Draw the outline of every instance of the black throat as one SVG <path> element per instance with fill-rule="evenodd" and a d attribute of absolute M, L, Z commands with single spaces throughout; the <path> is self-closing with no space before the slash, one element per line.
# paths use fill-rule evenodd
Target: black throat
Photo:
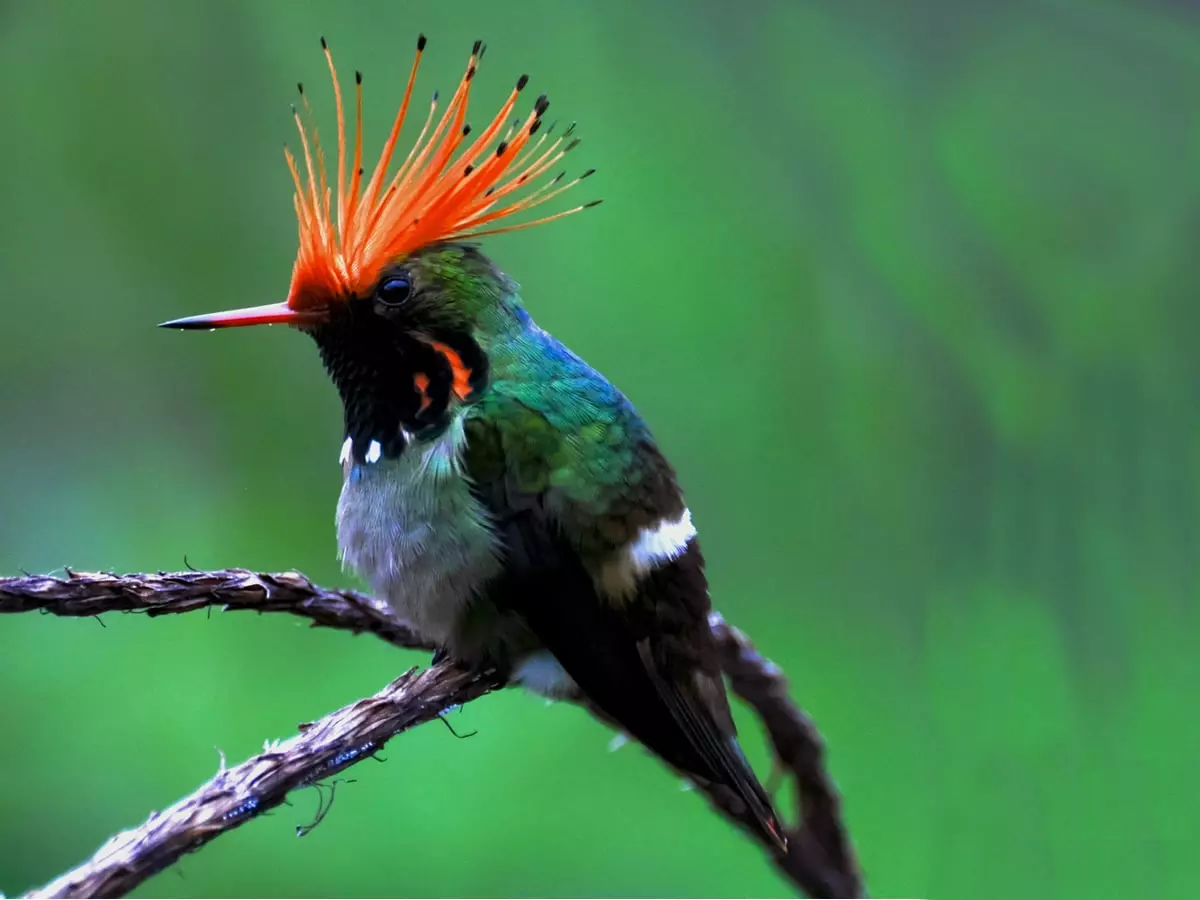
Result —
<path fill-rule="evenodd" d="M 345 435 L 351 441 L 350 458 L 359 463 L 399 457 L 413 436 L 428 436 L 447 425 L 453 373 L 446 359 L 429 344 L 351 301 L 335 321 L 309 330 L 317 344 L 324 365 L 339 393 L 343 404 Z"/>
<path fill-rule="evenodd" d="M 470 370 L 473 391 L 486 379 L 486 361 L 479 346 L 467 334 L 439 333 L 435 336 L 418 335 L 397 322 L 374 314 L 369 301 L 351 300 L 330 322 L 308 330 L 318 347 L 323 363 L 338 390 L 343 404 L 345 435 L 351 441 L 350 456 L 357 464 L 399 457 L 411 440 L 433 438 L 449 425 L 454 385 L 454 368 L 444 349 L 450 349 Z"/>

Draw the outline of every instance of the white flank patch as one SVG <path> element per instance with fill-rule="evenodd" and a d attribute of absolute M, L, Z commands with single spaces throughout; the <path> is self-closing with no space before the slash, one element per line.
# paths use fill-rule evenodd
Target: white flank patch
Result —
<path fill-rule="evenodd" d="M 665 562 L 669 562 L 682 554 L 691 540 L 696 536 L 696 530 L 692 522 L 690 511 L 686 508 L 676 521 L 663 520 L 654 529 L 642 528 L 638 538 L 627 548 L 626 552 L 635 571 L 639 575 L 650 571 Z"/>
<path fill-rule="evenodd" d="M 365 458 L 366 463 L 371 464 L 378 462 L 382 454 L 382 449 L 381 445 L 378 441 L 372 440 L 369 445 Z"/>
<path fill-rule="evenodd" d="M 565 671 L 556 658 L 548 650 L 531 653 L 517 666 L 512 675 L 511 680 L 528 690 L 551 700 L 573 697 L 579 688 Z"/>
<path fill-rule="evenodd" d="M 663 519 L 655 526 L 641 529 L 637 538 L 628 545 L 602 568 L 598 587 L 609 596 L 627 596 L 632 593 L 641 577 L 658 567 L 681 556 L 697 533 L 689 510 L 685 508 L 677 520 Z"/>
<path fill-rule="evenodd" d="M 353 441 L 352 437 L 346 437 L 341 449 L 338 461 L 340 465 L 344 465 L 349 459 L 352 451 Z"/>

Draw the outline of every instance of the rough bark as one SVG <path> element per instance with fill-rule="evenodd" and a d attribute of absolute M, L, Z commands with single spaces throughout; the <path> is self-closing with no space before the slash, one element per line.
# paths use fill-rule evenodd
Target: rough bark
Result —
<path fill-rule="evenodd" d="M 469 672 L 444 661 L 422 671 L 411 669 L 376 694 L 331 713 L 235 767 L 223 769 L 195 791 L 138 826 L 111 837 L 89 860 L 27 895 L 33 897 L 120 897 L 191 851 L 284 802 L 290 790 L 323 781 L 375 754 L 394 735 L 503 686 L 492 674 Z M 32 576 L 0 579 L 0 613 L 39 611 L 52 615 L 81 617 L 119 611 L 157 616 L 208 608 L 288 613 L 309 619 L 313 625 L 371 634 L 403 648 L 426 648 L 430 646 L 378 601 L 355 592 L 323 590 L 298 573 L 256 573 L 240 569 L 128 575 L 68 571 L 64 577 Z M 795 779 L 799 807 L 785 854 L 764 843 L 763 851 L 786 877 L 811 897 L 863 897 L 864 885 L 842 815 L 840 799 L 825 766 L 823 741 L 809 717 L 790 699 L 782 670 L 759 655 L 746 636 L 714 614 L 710 622 L 722 649 L 723 666 L 733 691 L 756 711 L 771 740 L 779 767 Z M 713 807 L 737 824 L 711 796 Z"/>

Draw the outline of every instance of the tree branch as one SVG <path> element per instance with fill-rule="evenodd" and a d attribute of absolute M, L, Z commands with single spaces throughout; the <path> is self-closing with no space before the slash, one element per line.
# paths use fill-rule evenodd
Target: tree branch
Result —
<path fill-rule="evenodd" d="M 824 744 L 812 720 L 789 698 L 787 681 L 780 667 L 762 657 L 743 633 L 726 623 L 718 613 L 712 613 L 709 620 L 722 652 L 722 667 L 736 695 L 755 709 L 768 732 L 777 760 L 796 779 L 798 808 L 797 826 L 789 831 L 787 854 L 774 854 L 775 863 L 788 877 L 812 897 L 864 898 L 865 888 L 848 832 L 843 824 L 840 798 L 824 766 Z"/>
<path fill-rule="evenodd" d="M 219 835 L 284 802 L 289 791 L 324 780 L 375 754 L 392 736 L 503 686 L 489 673 L 472 673 L 450 663 L 438 663 L 424 671 L 410 670 L 379 692 L 302 727 L 299 734 L 230 769 L 224 769 L 190 795 L 136 827 L 112 837 L 90 860 L 26 896 L 37 897 L 121 897 L 151 876 Z M 225 609 L 292 613 L 309 619 L 313 625 L 374 634 L 402 648 L 430 647 L 381 602 L 357 593 L 321 589 L 296 572 L 269 574 L 230 569 L 126 576 L 66 571 L 66 577 L 30 576 L 0 579 L 0 614 L 37 610 L 60 616 L 92 616 L 114 611 L 164 615 L 215 606 Z M 813 897 L 865 897 L 855 855 L 842 820 L 840 799 L 824 767 L 824 744 L 811 720 L 790 700 L 782 670 L 759 655 L 745 635 L 714 613 L 710 622 L 721 649 L 722 664 L 735 693 L 756 710 L 768 732 L 780 765 L 796 779 L 799 811 L 786 854 L 762 845 L 786 878 Z M 711 803 L 736 825 L 740 823 L 710 794 Z"/>
<path fill-rule="evenodd" d="M 109 612 L 138 612 L 153 616 L 184 613 L 208 607 L 235 610 L 288 613 L 309 619 L 313 625 L 373 634 L 400 647 L 433 650 L 433 646 L 419 637 L 409 626 L 397 619 L 385 603 L 352 591 L 331 591 L 316 586 L 299 572 L 257 573 L 233 567 L 225 570 L 121 575 L 66 570 L 66 578 L 36 575 L 0 579 L 0 614 L 39 610 L 48 614 L 65 617 L 90 617 Z"/>
<path fill-rule="evenodd" d="M 154 813 L 139 826 L 114 836 L 89 860 L 27 896 L 34 897 L 121 897 L 184 855 L 285 801 L 289 791 L 321 781 L 375 754 L 392 737 L 408 728 L 439 717 L 445 709 L 480 697 L 495 685 L 449 664 L 439 664 L 419 673 L 411 669 L 373 696 L 358 701 L 302 728 L 300 734 L 276 745 L 268 742 L 262 753 L 230 769 L 223 768 L 209 782 L 161 813 Z"/>

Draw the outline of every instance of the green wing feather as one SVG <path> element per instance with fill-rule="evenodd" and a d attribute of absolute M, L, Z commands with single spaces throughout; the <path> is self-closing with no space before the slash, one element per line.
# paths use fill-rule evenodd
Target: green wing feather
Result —
<path fill-rule="evenodd" d="M 548 377 L 495 382 L 467 419 L 467 469 L 478 483 L 503 482 L 508 503 L 518 506 L 536 499 L 544 513 L 553 520 L 592 570 L 635 539 L 640 529 L 680 515 L 685 507 L 672 469 L 659 452 L 646 425 L 623 395 L 580 361 L 583 372 L 556 372 Z"/>
<path fill-rule="evenodd" d="M 681 771 L 726 788 L 747 827 L 778 843 L 781 832 L 769 801 L 737 745 L 707 623 L 708 599 L 702 558 L 694 541 L 685 557 L 655 571 L 631 598 L 619 604 L 600 598 L 593 580 L 605 561 L 625 548 L 641 529 L 678 516 L 685 507 L 673 473 L 629 402 L 597 374 L 586 371 L 494 384 L 468 417 L 465 464 L 477 492 L 492 514 L 505 544 L 507 571 L 492 595 L 498 605 L 517 610 L 600 712 Z"/>

